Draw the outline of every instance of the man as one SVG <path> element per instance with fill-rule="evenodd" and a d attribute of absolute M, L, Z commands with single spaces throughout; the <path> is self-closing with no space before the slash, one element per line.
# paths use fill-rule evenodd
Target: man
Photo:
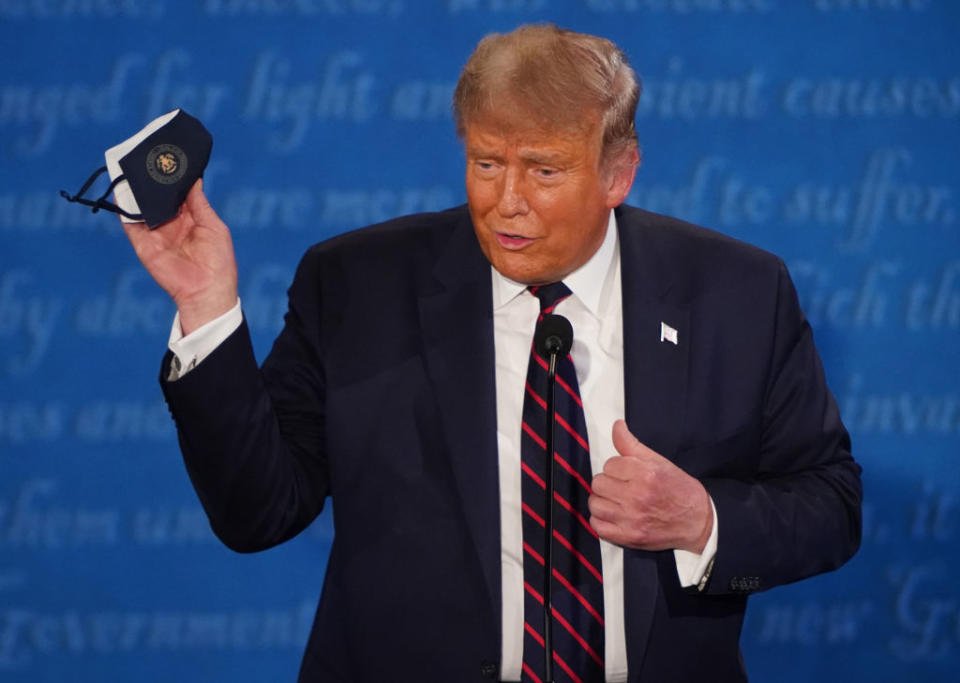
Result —
<path fill-rule="evenodd" d="M 261 550 L 290 538 L 313 521 L 329 494 L 336 504 L 335 535 L 322 596 L 300 673 L 303 681 L 402 681 L 543 680 L 549 661 L 556 680 L 744 681 L 738 643 L 747 594 L 835 568 L 856 552 L 860 535 L 860 474 L 785 267 L 769 254 L 695 226 L 621 205 L 630 190 L 639 156 L 633 122 L 639 87 L 617 47 L 599 38 L 538 25 L 484 38 L 463 70 L 454 101 L 457 125 L 466 149 L 468 207 L 399 219 L 332 239 L 308 251 L 291 286 L 285 326 L 261 370 L 257 368 L 237 298 L 237 275 L 229 233 L 204 198 L 198 182 L 176 219 L 152 232 L 138 223 L 125 226 L 140 259 L 177 303 L 178 314 L 161 378 L 192 480 L 217 535 L 238 552 Z M 556 560 L 552 582 L 537 582 L 547 548 L 534 549 L 537 525 L 549 529 L 527 491 L 545 498 L 543 430 L 525 416 L 542 398 L 530 385 L 537 366 L 529 345 L 541 309 L 565 315 L 574 325 L 571 373 L 559 394 L 581 419 L 558 416 L 561 436 L 581 450 L 576 468 L 558 450 L 552 472 L 581 492 L 557 492 L 551 515 L 570 520 L 581 541 L 570 543 L 562 530 L 549 548 Z M 559 303 L 542 299 L 562 281 Z M 539 607 L 554 604 L 549 625 Z"/>

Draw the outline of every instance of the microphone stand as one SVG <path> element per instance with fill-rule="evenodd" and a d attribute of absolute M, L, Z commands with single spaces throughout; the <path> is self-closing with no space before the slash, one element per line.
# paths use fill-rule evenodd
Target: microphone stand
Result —
<path fill-rule="evenodd" d="M 546 556 L 544 566 L 544 621 L 545 683 L 553 683 L 552 606 L 553 534 L 554 458 L 554 431 L 556 419 L 555 393 L 556 381 L 556 363 L 561 344 L 555 337 L 548 337 L 546 344 L 549 354 L 548 384 L 546 399 L 547 426 L 545 436 L 547 460 L 546 470 L 545 541 Z"/>
<path fill-rule="evenodd" d="M 546 396 L 546 419 L 545 442 L 547 460 L 545 470 L 545 486 L 546 504 L 544 510 L 544 523 L 545 545 L 543 594 L 544 624 L 544 683 L 554 683 L 553 669 L 552 589 L 554 518 L 553 512 L 555 459 L 555 439 L 556 407 L 555 403 L 557 362 L 560 355 L 568 353 L 572 347 L 573 335 L 572 327 L 566 318 L 553 314 L 544 314 L 541 319 L 535 332 L 534 348 L 542 356 L 549 358 L 548 377 Z"/>

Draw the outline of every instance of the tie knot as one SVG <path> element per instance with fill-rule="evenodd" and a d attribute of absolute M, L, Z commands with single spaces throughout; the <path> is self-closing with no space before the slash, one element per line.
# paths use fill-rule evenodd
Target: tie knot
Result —
<path fill-rule="evenodd" d="M 569 296 L 573 292 L 562 282 L 556 282 L 545 285 L 537 286 L 529 286 L 529 291 L 540 300 L 541 313 L 551 312 L 558 302 Z"/>

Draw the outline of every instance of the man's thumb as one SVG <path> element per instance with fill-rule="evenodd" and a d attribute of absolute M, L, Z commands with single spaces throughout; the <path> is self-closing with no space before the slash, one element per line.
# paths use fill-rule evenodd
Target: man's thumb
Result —
<path fill-rule="evenodd" d="M 643 444 L 632 434 L 627 426 L 625 421 L 621 419 L 614 423 L 612 432 L 613 444 L 618 453 L 623 456 L 641 457 L 651 450 Z"/>
<path fill-rule="evenodd" d="M 199 178 L 190 189 L 185 202 L 187 210 L 198 220 L 213 211 L 203 191 L 203 179 Z"/>

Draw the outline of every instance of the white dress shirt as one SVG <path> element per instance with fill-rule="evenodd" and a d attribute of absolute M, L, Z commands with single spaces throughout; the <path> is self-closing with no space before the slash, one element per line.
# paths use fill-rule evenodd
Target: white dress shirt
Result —
<path fill-rule="evenodd" d="M 539 300 L 528 292 L 525 285 L 511 281 L 492 268 L 496 372 L 501 528 L 502 614 L 502 679 L 517 680 L 521 679 L 524 607 L 521 490 L 521 419 L 524 390 L 531 343 L 539 311 Z M 584 408 L 593 474 L 600 473 L 606 460 L 617 455 L 612 442 L 612 425 L 625 414 L 623 367 L 623 326 L 619 247 L 615 218 L 611 210 L 605 240 L 589 261 L 562 280 L 573 294 L 558 304 L 553 312 L 569 319 L 574 331 L 572 355 Z M 605 673 L 607 682 L 627 680 L 627 665 L 623 602 L 623 549 L 601 539 L 605 634 Z M 675 549 L 674 554 L 681 586 L 697 585 L 716 551 L 717 529 L 715 509 L 713 532 L 702 555 Z"/>
<path fill-rule="evenodd" d="M 520 446 L 522 406 L 529 353 L 540 303 L 523 285 L 509 280 L 492 268 L 500 495 L 502 595 L 502 658 L 500 676 L 505 680 L 521 680 L 523 633 L 523 577 Z M 605 241 L 588 262 L 563 280 L 573 294 L 558 304 L 554 312 L 570 319 L 574 332 L 572 354 L 583 402 L 593 473 L 601 472 L 606 460 L 617 455 L 612 442 L 612 423 L 624 416 L 622 301 L 619 248 L 615 218 L 611 210 Z M 605 661 L 606 681 L 613 682 L 628 679 L 623 604 L 623 549 L 601 539 L 601 556 L 604 585 Z M 168 380 L 172 381 L 192 370 L 242 323 L 241 305 L 239 299 L 233 309 L 184 337 L 176 314 L 168 345 L 175 357 Z M 699 583 L 716 552 L 718 527 L 715 507 L 713 530 L 702 555 L 680 550 L 674 552 L 680 584 L 688 587 Z"/>

